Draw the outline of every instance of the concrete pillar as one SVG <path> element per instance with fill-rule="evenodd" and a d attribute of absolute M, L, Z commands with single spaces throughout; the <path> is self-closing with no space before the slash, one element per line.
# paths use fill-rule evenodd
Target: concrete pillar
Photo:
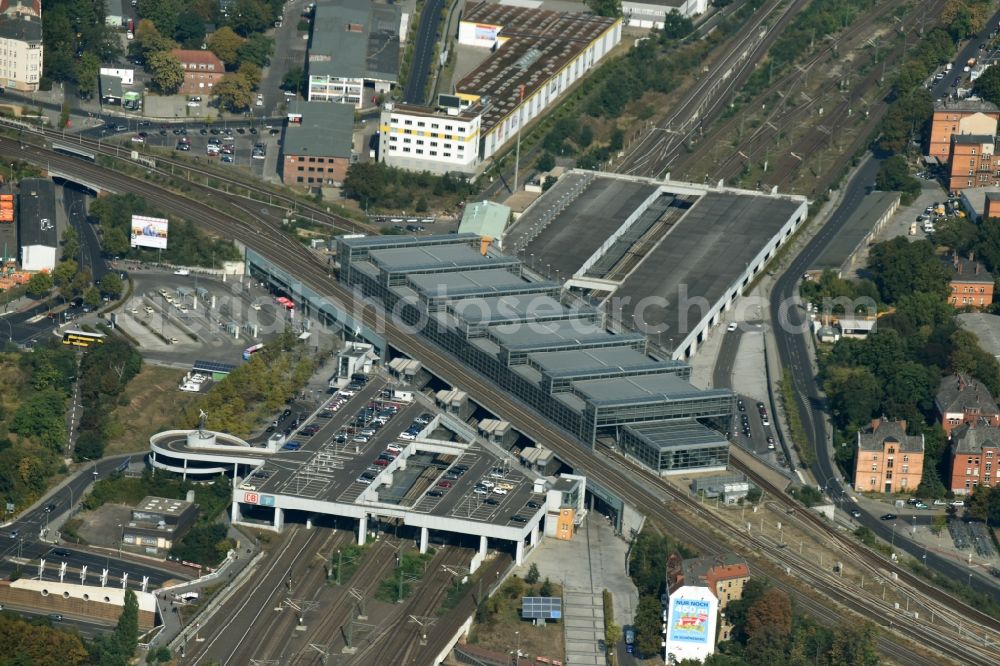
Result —
<path fill-rule="evenodd" d="M 426 527 L 421 527 L 420 536 L 420 542 L 419 551 L 422 555 L 427 552 L 429 533 L 429 529 Z"/>
<path fill-rule="evenodd" d="M 486 536 L 481 536 L 480 538 L 479 553 L 481 556 L 485 556 L 487 552 L 487 546 L 488 540 Z"/>
<path fill-rule="evenodd" d="M 275 530 L 280 532 L 283 528 L 284 516 L 284 512 L 282 508 L 275 507 L 274 512 L 274 518 L 273 525 Z"/>
<path fill-rule="evenodd" d="M 530 544 L 534 547 L 538 545 L 539 541 L 539 524 L 536 522 L 532 528 L 530 535 Z"/>
<path fill-rule="evenodd" d="M 184 466 L 184 470 L 182 474 L 182 480 L 186 481 L 187 479 L 186 475 L 187 471 L 187 462 L 188 464 L 187 458 L 183 458 Z"/>
<path fill-rule="evenodd" d="M 523 540 L 519 539 L 516 544 L 515 561 L 515 566 L 521 566 L 523 562 L 524 552 L 524 544 Z"/>
<path fill-rule="evenodd" d="M 366 541 L 368 520 L 367 516 L 363 516 L 363 517 L 359 519 L 358 534 L 358 545 L 361 546 L 365 545 Z"/>
<path fill-rule="evenodd" d="M 307 530 L 311 530 L 312 528 L 312 518 L 311 516 L 306 518 L 306 528 Z"/>
<path fill-rule="evenodd" d="M 233 501 L 231 507 L 231 522 L 235 523 L 242 519 L 241 511 L 240 510 L 238 501 Z"/>

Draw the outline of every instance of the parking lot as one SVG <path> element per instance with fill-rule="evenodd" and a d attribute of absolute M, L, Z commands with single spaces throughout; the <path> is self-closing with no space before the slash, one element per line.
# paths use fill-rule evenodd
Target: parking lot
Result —
<path fill-rule="evenodd" d="M 243 350 L 283 330 L 286 324 L 301 325 L 301 321 L 295 321 L 287 309 L 276 302 L 272 296 L 246 278 L 235 277 L 224 283 L 216 279 L 191 274 L 181 275 L 159 272 L 132 271 L 131 275 L 134 282 L 133 295 L 117 313 L 117 325 L 138 340 L 143 352 L 168 352 L 172 361 L 187 364 L 206 356 L 220 362 L 239 363 L 243 358 Z"/>
<path fill-rule="evenodd" d="M 262 123 L 246 124 L 221 123 L 174 125 L 139 122 L 134 132 L 121 134 L 121 140 L 142 153 L 144 148 L 151 147 L 170 150 L 176 154 L 187 156 L 199 161 L 216 161 L 224 165 L 246 167 L 259 177 L 276 173 L 277 157 L 280 150 L 281 126 Z M 259 146 L 263 148 L 255 150 Z"/>
<path fill-rule="evenodd" d="M 241 488 L 262 493 L 284 494 L 343 503 L 370 501 L 393 504 L 407 511 L 512 526 L 524 525 L 543 509 L 544 497 L 533 493 L 533 478 L 482 448 L 457 441 L 447 447 L 440 444 L 456 438 L 453 432 L 441 437 L 440 417 L 422 405 L 397 402 L 386 397 L 386 382 L 377 376 L 364 384 L 337 391 L 309 416 L 296 417 L 294 410 L 282 415 L 293 420 L 271 423 L 265 436 L 278 437 L 279 452 L 246 480 Z M 418 442 L 428 438 L 441 443 L 429 447 Z"/>

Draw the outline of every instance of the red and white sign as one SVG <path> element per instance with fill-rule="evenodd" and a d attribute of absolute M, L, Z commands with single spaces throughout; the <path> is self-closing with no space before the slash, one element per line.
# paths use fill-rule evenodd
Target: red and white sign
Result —
<path fill-rule="evenodd" d="M 254 492 L 244 492 L 244 503 L 257 504 L 259 500 L 258 494 Z"/>

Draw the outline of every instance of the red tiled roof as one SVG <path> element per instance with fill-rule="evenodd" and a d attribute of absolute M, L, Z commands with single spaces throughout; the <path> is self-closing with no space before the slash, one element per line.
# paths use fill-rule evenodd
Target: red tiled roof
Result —
<path fill-rule="evenodd" d="M 199 64 L 214 65 L 217 71 L 224 71 L 224 66 L 222 62 L 213 52 L 206 50 L 184 49 L 171 49 L 170 54 L 179 59 L 182 64 Z"/>

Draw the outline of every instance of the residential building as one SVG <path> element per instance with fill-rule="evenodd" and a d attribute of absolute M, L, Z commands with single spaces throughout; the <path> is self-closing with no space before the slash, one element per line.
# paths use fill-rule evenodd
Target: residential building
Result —
<path fill-rule="evenodd" d="M 175 542 L 186 533 L 196 518 L 196 508 L 193 502 L 152 496 L 146 496 L 132 511 L 131 517 L 127 524 L 122 526 L 122 545 L 139 547 L 142 551 L 151 554 L 170 549 Z"/>
<path fill-rule="evenodd" d="M 924 435 L 907 435 L 906 430 L 906 421 L 890 421 L 883 418 L 873 420 L 869 428 L 858 432 L 854 484 L 855 491 L 894 493 L 912 492 L 921 482 L 924 457 Z"/>
<path fill-rule="evenodd" d="M 29 92 L 37 91 L 43 68 L 43 54 L 41 4 L 40 0 L 0 0 L 0 81 L 0 88 L 9 88 L 15 90 Z"/>
<path fill-rule="evenodd" d="M 685 17 L 692 17 L 704 13 L 707 9 L 709 4 L 708 0 L 622 0 L 621 7 L 625 26 L 633 28 L 646 28 L 662 30 L 664 26 L 665 17 L 672 12 L 676 12 Z"/>
<path fill-rule="evenodd" d="M 995 155 L 995 134 L 957 134 L 952 136 L 949 169 L 949 189 L 959 192 L 970 187 L 995 187 L 1000 184 L 1000 155 Z"/>
<path fill-rule="evenodd" d="M 18 214 L 21 266 L 24 271 L 52 271 L 56 264 L 59 241 L 56 226 L 55 188 L 52 180 L 39 178 L 22 179 L 19 187 Z"/>
<path fill-rule="evenodd" d="M 730 602 L 741 599 L 746 585 L 750 579 L 749 567 L 745 559 L 733 553 L 684 559 L 674 552 L 668 558 L 666 568 L 666 586 L 670 601 L 664 618 L 667 632 L 665 658 L 668 664 L 687 659 L 702 660 L 714 651 L 716 641 L 730 640 L 733 627 L 726 619 L 725 610 Z"/>
<path fill-rule="evenodd" d="M 346 103 L 361 109 L 366 97 L 376 98 L 379 93 L 388 93 L 398 81 L 400 42 L 399 34 L 401 11 L 397 4 L 374 4 L 366 0 L 322 0 L 316 5 L 307 60 L 308 74 L 307 100 Z"/>
<path fill-rule="evenodd" d="M 289 113 L 282 143 L 282 178 L 285 185 L 306 188 L 339 185 L 344 181 L 353 153 L 354 107 L 346 104 L 323 102 L 305 102 L 297 105 L 297 113 Z"/>
<path fill-rule="evenodd" d="M 622 20 L 577 13 L 564 13 L 528 7 L 480 2 L 467 8 L 459 26 L 459 45 L 482 48 L 487 55 L 482 63 L 456 84 L 454 95 L 440 95 L 438 107 L 428 108 L 411 105 L 387 105 L 381 116 L 379 160 L 401 168 L 442 174 L 452 172 L 475 176 L 498 150 L 516 138 L 518 129 L 541 115 L 574 83 L 591 69 L 621 40 Z"/>
<path fill-rule="evenodd" d="M 959 425 L 985 421 L 996 427 L 1000 427 L 1000 410 L 990 392 L 982 382 L 964 373 L 947 376 L 942 380 L 935 398 L 935 409 L 941 421 L 942 427 L 947 435 Z"/>
<path fill-rule="evenodd" d="M 729 640 L 733 627 L 725 620 L 724 611 L 730 602 L 741 599 L 746 585 L 751 578 L 747 561 L 734 553 L 724 553 L 720 555 L 684 559 L 677 553 L 672 553 L 667 560 L 666 587 L 670 595 L 683 586 L 699 586 L 708 588 L 718 600 L 718 609 L 723 616 L 720 628 L 719 641 Z"/>
<path fill-rule="evenodd" d="M 958 426 L 951 432 L 951 479 L 948 487 L 954 494 L 971 494 L 977 485 L 993 486 L 1000 482 L 1000 430 L 987 420 L 972 422 Z"/>
<path fill-rule="evenodd" d="M 989 102 L 977 98 L 956 100 L 943 99 L 934 104 L 930 137 L 929 154 L 943 163 L 949 161 L 952 136 L 956 134 L 969 134 L 996 135 L 998 120 L 1000 120 L 1000 108 Z"/>
<path fill-rule="evenodd" d="M 124 10 L 124 0 L 105 0 L 105 23 L 109 26 L 119 28 L 125 25 L 127 16 Z"/>
<path fill-rule="evenodd" d="M 180 61 L 184 69 L 184 81 L 178 92 L 181 94 L 210 95 L 214 86 L 221 80 L 225 73 L 224 64 L 213 52 L 206 50 L 173 49 L 169 52 Z"/>
<path fill-rule="evenodd" d="M 983 308 L 988 306 L 993 302 L 994 277 L 982 264 L 974 259 L 974 255 L 965 258 L 953 253 L 951 259 L 952 275 L 949 285 L 950 291 L 949 302 L 957 308 L 964 308 L 968 307 Z"/>

